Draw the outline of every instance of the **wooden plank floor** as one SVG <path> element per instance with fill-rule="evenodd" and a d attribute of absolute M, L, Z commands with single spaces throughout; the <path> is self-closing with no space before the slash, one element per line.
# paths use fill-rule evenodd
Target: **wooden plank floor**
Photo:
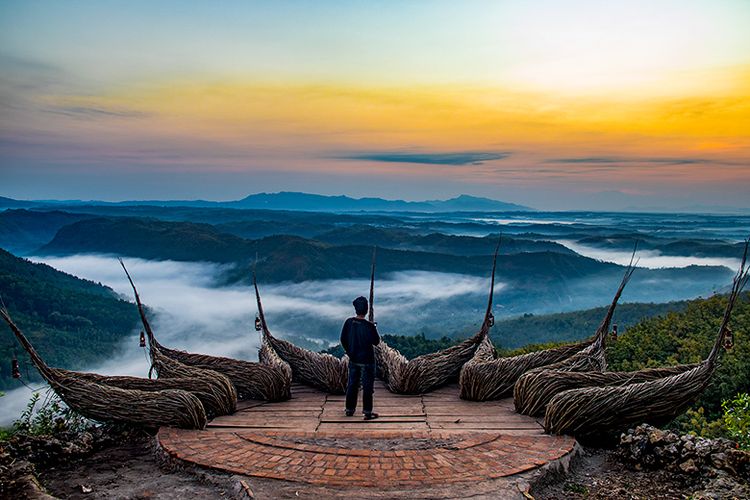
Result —
<path fill-rule="evenodd" d="M 517 492 L 518 484 L 511 478 L 517 474 L 533 470 L 572 454 L 576 441 L 569 437 L 544 435 L 539 421 L 514 413 L 512 400 L 478 403 L 459 400 L 457 386 L 449 386 L 425 395 L 407 396 L 392 394 L 378 381 L 374 400 L 379 419 L 365 422 L 361 415 L 344 417 L 344 396 L 328 395 L 304 386 L 294 386 L 291 400 L 282 403 L 241 402 L 236 413 L 213 420 L 205 431 L 161 427 L 157 437 L 160 447 L 173 459 L 194 465 L 252 477 L 307 484 L 322 488 L 320 497 L 340 496 L 362 498 L 455 498 L 464 496 L 469 491 L 486 493 L 492 498 L 506 498 L 498 492 Z"/>
<path fill-rule="evenodd" d="M 389 392 L 381 382 L 377 380 L 374 397 L 375 410 L 380 416 L 378 420 L 364 421 L 361 414 L 361 394 L 357 414 L 353 417 L 344 416 L 344 395 L 328 395 L 315 389 L 299 385 L 292 386 L 292 399 L 278 403 L 269 403 L 254 401 L 242 401 L 234 414 L 218 418 L 209 423 L 208 429 L 213 431 L 262 430 L 274 431 L 291 430 L 311 432 L 350 431 L 366 433 L 370 431 L 420 431 L 424 432 L 483 431 L 515 435 L 542 435 L 542 427 L 539 420 L 515 413 L 511 399 L 479 403 L 459 400 L 457 385 L 448 386 L 424 395 L 411 396 L 397 395 Z"/>

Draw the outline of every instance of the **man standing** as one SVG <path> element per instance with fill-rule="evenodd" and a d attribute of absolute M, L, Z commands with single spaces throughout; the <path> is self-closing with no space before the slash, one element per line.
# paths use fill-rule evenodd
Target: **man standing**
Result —
<path fill-rule="evenodd" d="M 373 412 L 373 400 L 375 369 L 375 359 L 373 346 L 378 345 L 381 340 L 374 324 L 364 318 L 368 311 L 368 302 L 365 297 L 359 296 L 353 302 L 357 316 L 347 319 L 343 326 L 340 341 L 349 359 L 349 371 L 345 412 L 346 416 L 353 416 L 356 408 L 360 384 L 360 379 L 363 391 L 363 411 L 365 420 L 370 420 L 378 418 L 378 414 Z"/>

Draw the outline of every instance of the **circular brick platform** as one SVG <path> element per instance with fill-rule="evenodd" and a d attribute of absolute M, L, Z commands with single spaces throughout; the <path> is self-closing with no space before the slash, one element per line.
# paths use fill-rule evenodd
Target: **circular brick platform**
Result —
<path fill-rule="evenodd" d="M 422 396 L 397 396 L 380 389 L 376 394 L 376 409 L 382 414 L 380 419 L 366 422 L 359 417 L 343 417 L 342 412 L 342 397 L 325 395 L 311 389 L 295 387 L 293 400 L 281 403 L 244 402 L 235 414 L 214 420 L 205 431 L 197 431 L 163 428 L 158 432 L 158 441 L 163 450 L 174 459 L 217 470 L 254 477 L 334 487 L 387 488 L 405 488 L 428 484 L 433 485 L 488 481 L 528 471 L 565 457 L 573 451 L 576 442 L 570 437 L 544 435 L 537 420 L 515 414 L 509 401 L 472 403 L 459 400 L 455 386 Z"/>

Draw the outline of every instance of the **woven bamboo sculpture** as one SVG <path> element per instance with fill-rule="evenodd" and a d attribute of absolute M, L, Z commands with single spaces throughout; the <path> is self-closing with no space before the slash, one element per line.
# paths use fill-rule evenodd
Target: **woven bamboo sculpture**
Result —
<path fill-rule="evenodd" d="M 553 372 L 602 372 L 606 370 L 605 343 L 613 316 L 618 302 L 624 289 L 630 280 L 636 268 L 635 255 L 634 251 L 620 284 L 603 320 L 595 334 L 592 343 L 583 349 L 564 360 L 531 370 L 519 377 L 513 388 L 514 404 L 517 412 L 533 416 L 543 416 L 548 401 L 556 394 L 551 381 L 554 377 Z"/>
<path fill-rule="evenodd" d="M 229 378 L 220 372 L 186 364 L 167 355 L 156 340 L 155 336 L 146 315 L 145 310 L 135 285 L 122 260 L 119 260 L 132 287 L 138 311 L 148 340 L 149 352 L 151 360 L 151 368 L 149 372 L 149 377 L 154 370 L 160 378 L 177 378 L 200 379 L 212 385 L 217 405 L 207 407 L 206 412 L 212 417 L 233 413 L 236 408 L 237 400 L 237 390 Z"/>
<path fill-rule="evenodd" d="M 632 372 L 580 373 L 577 382 L 579 387 L 557 393 L 548 403 L 545 414 L 545 429 L 548 433 L 571 434 L 581 438 L 590 438 L 625 429 L 635 424 L 646 422 L 657 425 L 666 423 L 680 414 L 697 399 L 709 383 L 718 363 L 718 359 L 730 331 L 729 327 L 732 311 L 748 279 L 748 270 L 746 266 L 748 247 L 747 241 L 740 267 L 734 278 L 721 324 L 711 351 L 703 362 L 665 368 L 641 370 Z M 565 378 L 565 388 L 573 387 L 573 381 Z M 552 374 L 550 381 L 559 374 Z"/>
<path fill-rule="evenodd" d="M 488 337 L 489 331 L 494 322 L 492 310 L 497 259 L 500 243 L 499 241 L 494 253 L 487 307 L 480 330 L 473 336 L 456 345 L 437 352 L 420 356 L 408 361 L 399 351 L 393 348 L 383 341 L 376 347 L 375 352 L 379 371 L 389 390 L 399 394 L 422 394 L 448 383 L 457 380 L 464 364 L 471 360 L 475 353 L 483 344 Z M 371 320 L 375 319 L 372 311 L 375 264 L 373 260 L 370 297 L 371 313 Z"/>
<path fill-rule="evenodd" d="M 0 314 L 30 357 L 37 370 L 67 406 L 84 416 L 97 421 L 123 423 L 154 428 L 162 426 L 169 426 L 193 429 L 203 429 L 207 422 L 207 416 L 201 401 L 202 395 L 210 399 L 210 389 L 200 382 L 195 382 L 191 379 L 174 379 L 166 384 L 160 381 L 130 377 L 107 377 L 95 374 L 52 368 L 47 365 L 11 318 L 7 310 L 2 308 Z"/>
<path fill-rule="evenodd" d="M 263 338 L 261 352 L 261 359 L 276 363 L 282 362 L 291 368 L 292 380 L 317 388 L 332 394 L 345 394 L 348 378 L 348 359 L 345 355 L 342 359 L 326 353 L 319 353 L 298 347 L 288 341 L 274 337 L 269 330 L 264 313 L 255 273 L 253 273 L 253 281 Z"/>

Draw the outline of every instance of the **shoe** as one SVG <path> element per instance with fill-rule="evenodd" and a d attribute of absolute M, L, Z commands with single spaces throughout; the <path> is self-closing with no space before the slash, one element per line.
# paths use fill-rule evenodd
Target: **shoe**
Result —
<path fill-rule="evenodd" d="M 345 410 L 345 416 L 350 417 L 354 415 L 354 411 L 352 410 Z"/>
<path fill-rule="evenodd" d="M 380 416 L 376 413 L 367 413 L 365 414 L 364 415 L 364 420 L 373 420 L 378 418 Z"/>

